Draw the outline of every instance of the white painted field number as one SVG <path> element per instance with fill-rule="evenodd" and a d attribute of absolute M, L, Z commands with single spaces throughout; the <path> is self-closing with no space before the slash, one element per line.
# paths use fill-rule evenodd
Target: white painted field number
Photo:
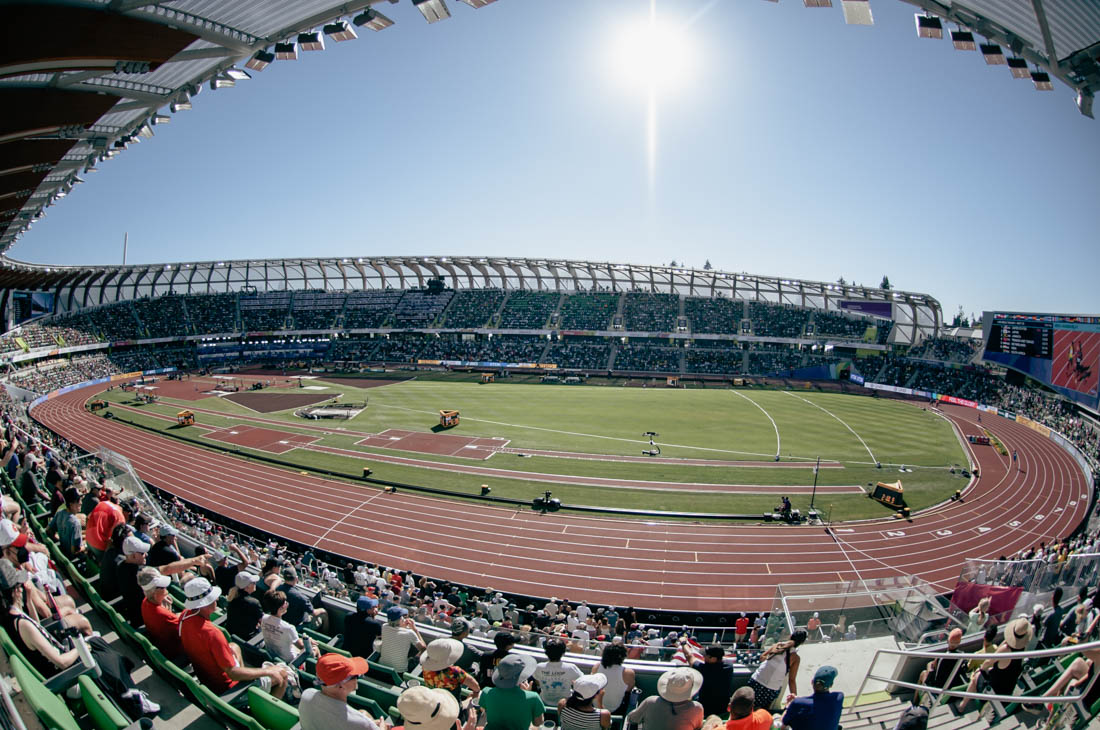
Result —
<path fill-rule="evenodd" d="M 1015 520 L 1008 523 L 1010 527 L 1017 527 L 1021 525 L 1020 521 Z"/>
<path fill-rule="evenodd" d="M 947 529 L 936 530 L 934 534 L 943 537 L 949 536 L 953 534 L 951 530 Z"/>

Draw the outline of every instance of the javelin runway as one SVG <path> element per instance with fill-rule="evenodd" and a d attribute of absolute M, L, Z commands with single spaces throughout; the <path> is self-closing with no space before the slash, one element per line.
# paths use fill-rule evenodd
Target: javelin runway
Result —
<path fill-rule="evenodd" d="M 274 534 L 346 556 L 484 588 L 643 608 L 708 611 L 771 610 L 776 585 L 917 575 L 944 592 L 952 589 L 964 558 L 994 558 L 1069 533 L 1087 512 L 1089 487 L 1076 463 L 1053 442 L 1023 425 L 984 413 L 982 424 L 1020 457 L 1017 465 L 988 446 L 968 447 L 980 465 L 981 476 L 966 493 L 964 503 L 950 503 L 919 513 L 913 523 L 883 520 L 834 525 L 832 536 L 820 527 L 709 525 L 540 514 L 400 493 L 388 496 L 372 488 L 308 476 L 215 453 L 92 415 L 82 405 L 101 387 L 75 391 L 40 404 L 33 414 L 40 422 L 89 451 L 104 446 L 126 455 L 144 480 L 189 501 Z M 981 434 L 973 410 L 946 405 L 945 411 L 963 434 Z"/>

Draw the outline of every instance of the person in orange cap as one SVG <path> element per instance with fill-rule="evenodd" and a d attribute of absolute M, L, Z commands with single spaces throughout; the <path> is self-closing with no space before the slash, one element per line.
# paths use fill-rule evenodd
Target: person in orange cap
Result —
<path fill-rule="evenodd" d="M 379 725 L 366 712 L 353 709 L 347 703 L 348 696 L 356 691 L 358 678 L 368 672 L 368 662 L 361 657 L 348 657 L 335 653 L 327 653 L 317 661 L 316 673 L 322 689 L 308 689 L 303 693 L 299 706 L 299 717 L 301 730 L 379 730 Z"/>

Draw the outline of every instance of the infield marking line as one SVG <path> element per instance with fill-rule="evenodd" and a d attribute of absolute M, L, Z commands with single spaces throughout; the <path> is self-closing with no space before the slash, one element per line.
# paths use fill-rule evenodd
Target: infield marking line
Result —
<path fill-rule="evenodd" d="M 747 400 L 759 409 L 766 416 L 773 426 L 776 435 L 777 445 L 775 456 L 777 460 L 779 459 L 781 450 L 781 441 L 778 427 L 775 421 L 765 409 L 755 401 L 737 390 L 732 390 L 733 393 Z"/>
<path fill-rule="evenodd" d="M 349 511 L 337 521 L 330 526 L 326 531 L 312 546 L 317 547 L 325 538 L 353 514 L 361 509 L 383 493 L 382 491 L 377 491 L 353 509 Z"/>
<path fill-rule="evenodd" d="M 878 463 L 876 458 L 867 444 L 857 432 L 848 424 L 843 420 L 825 408 L 801 396 L 797 395 L 790 391 L 785 390 L 780 392 L 782 392 L 789 396 L 796 398 L 819 409 L 839 422 L 853 434 L 865 448 L 873 462 Z"/>

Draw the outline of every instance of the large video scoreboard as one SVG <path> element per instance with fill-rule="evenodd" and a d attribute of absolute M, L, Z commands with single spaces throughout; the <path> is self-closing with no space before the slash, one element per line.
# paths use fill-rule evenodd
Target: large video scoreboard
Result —
<path fill-rule="evenodd" d="M 1071 399 L 1093 410 L 1098 408 L 1097 384 L 1100 379 L 1100 316 L 1001 312 L 984 312 L 983 317 L 984 359 L 1019 371 L 1051 387 Z"/>

